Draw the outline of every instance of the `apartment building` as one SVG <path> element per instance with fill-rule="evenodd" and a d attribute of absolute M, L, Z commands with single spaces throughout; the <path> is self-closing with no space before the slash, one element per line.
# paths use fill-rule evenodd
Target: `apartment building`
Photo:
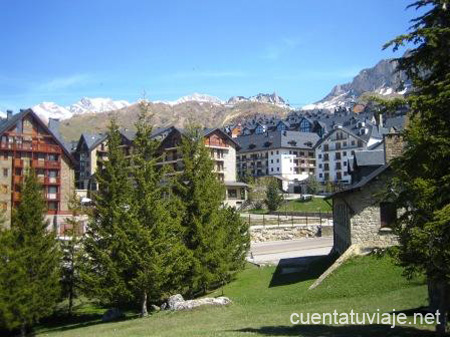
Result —
<path fill-rule="evenodd" d="M 226 195 L 224 203 L 229 206 L 240 208 L 247 199 L 247 193 L 248 185 L 236 181 L 236 151 L 239 150 L 239 145 L 235 140 L 222 130 L 218 128 L 212 129 L 203 129 L 203 133 L 205 145 L 210 151 L 210 155 L 214 162 L 214 171 L 217 175 L 218 179 L 223 182 L 226 188 Z M 183 159 L 179 147 L 185 134 L 184 130 L 173 127 L 161 143 L 160 148 L 161 158 L 160 165 L 169 165 L 173 168 L 174 174 L 183 170 Z"/>
<path fill-rule="evenodd" d="M 12 208 L 18 205 L 21 199 L 20 187 L 28 168 L 33 168 L 44 188 L 47 207 L 47 212 L 46 216 L 52 229 L 59 231 L 61 225 L 69 214 L 68 203 L 74 189 L 74 159 L 56 131 L 49 128 L 30 108 L 14 115 L 8 110 L 6 119 L 0 119 L 0 207 L 6 214 L 7 226 L 10 222 Z"/>
<path fill-rule="evenodd" d="M 240 146 L 240 149 L 237 154 L 237 174 L 242 177 L 250 175 L 254 177 L 269 176 L 273 176 L 283 181 L 283 189 L 289 191 L 296 192 L 300 192 L 301 186 L 304 181 L 315 174 L 316 161 L 315 154 L 315 144 L 321 139 L 316 133 L 305 132 L 289 131 L 277 129 L 274 131 L 270 131 L 262 133 L 237 137 L 236 139 Z"/>
<path fill-rule="evenodd" d="M 91 192 L 97 190 L 97 184 L 95 178 L 96 170 L 101 167 L 103 161 L 107 159 L 107 145 L 108 141 L 106 133 L 91 134 L 83 133 L 80 137 L 78 142 L 73 151 L 73 155 L 77 162 L 75 171 L 76 187 L 80 190 L 85 192 L 79 192 L 88 196 Z M 135 136 L 134 130 L 122 129 L 119 131 L 121 135 L 121 145 L 126 155 L 130 155 L 132 152 L 133 143 Z M 162 139 L 168 134 L 171 129 L 169 128 L 156 128 L 152 134 L 153 139 Z"/>

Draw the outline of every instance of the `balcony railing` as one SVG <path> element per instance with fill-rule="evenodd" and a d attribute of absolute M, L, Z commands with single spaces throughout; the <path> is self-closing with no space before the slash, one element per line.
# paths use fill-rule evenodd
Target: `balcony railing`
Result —
<path fill-rule="evenodd" d="M 0 150 L 6 150 L 27 151 L 31 151 L 47 153 L 61 153 L 61 149 L 60 146 L 56 145 L 47 144 L 33 143 L 18 143 L 0 142 Z"/>

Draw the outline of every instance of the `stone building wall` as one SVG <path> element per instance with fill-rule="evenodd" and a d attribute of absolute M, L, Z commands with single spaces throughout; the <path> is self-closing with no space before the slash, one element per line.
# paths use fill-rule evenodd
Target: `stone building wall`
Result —
<path fill-rule="evenodd" d="M 11 202 L 12 190 L 11 192 L 12 184 L 12 166 L 13 158 L 11 153 L 6 153 L 6 158 L 2 152 L 0 160 L 0 212 L 4 212 L 5 222 L 4 224 L 8 227 L 10 226 L 11 214 L 12 205 Z M 8 173 L 6 177 L 4 174 L 4 170 L 7 170 Z"/>
<path fill-rule="evenodd" d="M 60 211 L 65 212 L 69 211 L 68 206 L 69 201 L 73 193 L 75 186 L 75 182 L 74 171 L 67 156 L 63 155 L 61 157 L 61 169 L 60 173 L 61 177 L 60 206 Z"/>
<path fill-rule="evenodd" d="M 371 247 L 388 247 L 397 243 L 397 238 L 392 232 L 391 228 L 381 228 L 380 209 L 380 202 L 385 200 L 384 192 L 388 181 L 391 177 L 391 173 L 386 171 L 365 185 L 362 189 L 340 194 L 333 199 L 335 251 L 342 253 L 351 245 L 356 244 Z"/>
<path fill-rule="evenodd" d="M 384 136 L 384 142 L 385 162 L 388 163 L 393 159 L 401 155 L 403 151 L 404 147 L 404 143 L 403 138 L 400 134 L 396 133 L 389 133 Z"/>

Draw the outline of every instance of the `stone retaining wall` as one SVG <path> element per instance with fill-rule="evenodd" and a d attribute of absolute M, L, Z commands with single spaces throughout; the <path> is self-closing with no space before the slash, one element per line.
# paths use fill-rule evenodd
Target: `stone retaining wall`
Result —
<path fill-rule="evenodd" d="M 332 236 L 333 231 L 331 226 L 307 225 L 302 226 L 286 227 L 274 227 L 260 228 L 262 227 L 254 228 L 250 227 L 250 231 L 251 241 L 256 243 L 259 242 L 274 241 L 289 240 L 303 238 L 320 237 L 318 236 L 327 237 Z"/>

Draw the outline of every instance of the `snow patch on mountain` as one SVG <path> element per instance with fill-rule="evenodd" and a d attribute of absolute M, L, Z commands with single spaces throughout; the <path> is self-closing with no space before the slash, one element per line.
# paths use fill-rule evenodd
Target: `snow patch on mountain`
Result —
<path fill-rule="evenodd" d="M 50 118 L 55 118 L 63 120 L 72 117 L 73 113 L 68 110 L 67 108 L 60 106 L 53 102 L 44 102 L 32 107 L 33 111 L 44 120 L 46 121 Z"/>
<path fill-rule="evenodd" d="M 242 102 L 253 102 L 273 104 L 283 108 L 292 109 L 289 105 L 283 98 L 279 96 L 274 92 L 273 94 L 264 94 L 260 93 L 256 95 L 248 97 L 249 98 L 242 96 L 234 96 L 230 98 L 227 102 L 227 105 L 230 106 L 241 103 Z"/>
<path fill-rule="evenodd" d="M 2 111 L 0 111 L 0 118 L 6 118 L 6 113 Z"/>
<path fill-rule="evenodd" d="M 78 102 L 66 108 L 74 114 L 82 114 L 92 112 L 103 112 L 122 109 L 130 105 L 130 103 L 124 100 L 113 101 L 111 98 L 90 98 L 84 97 Z"/>
<path fill-rule="evenodd" d="M 191 95 L 184 96 L 174 101 L 155 101 L 152 103 L 166 104 L 172 106 L 173 106 L 189 102 L 207 103 L 217 105 L 221 105 L 225 103 L 217 97 L 205 94 L 195 93 Z"/>

